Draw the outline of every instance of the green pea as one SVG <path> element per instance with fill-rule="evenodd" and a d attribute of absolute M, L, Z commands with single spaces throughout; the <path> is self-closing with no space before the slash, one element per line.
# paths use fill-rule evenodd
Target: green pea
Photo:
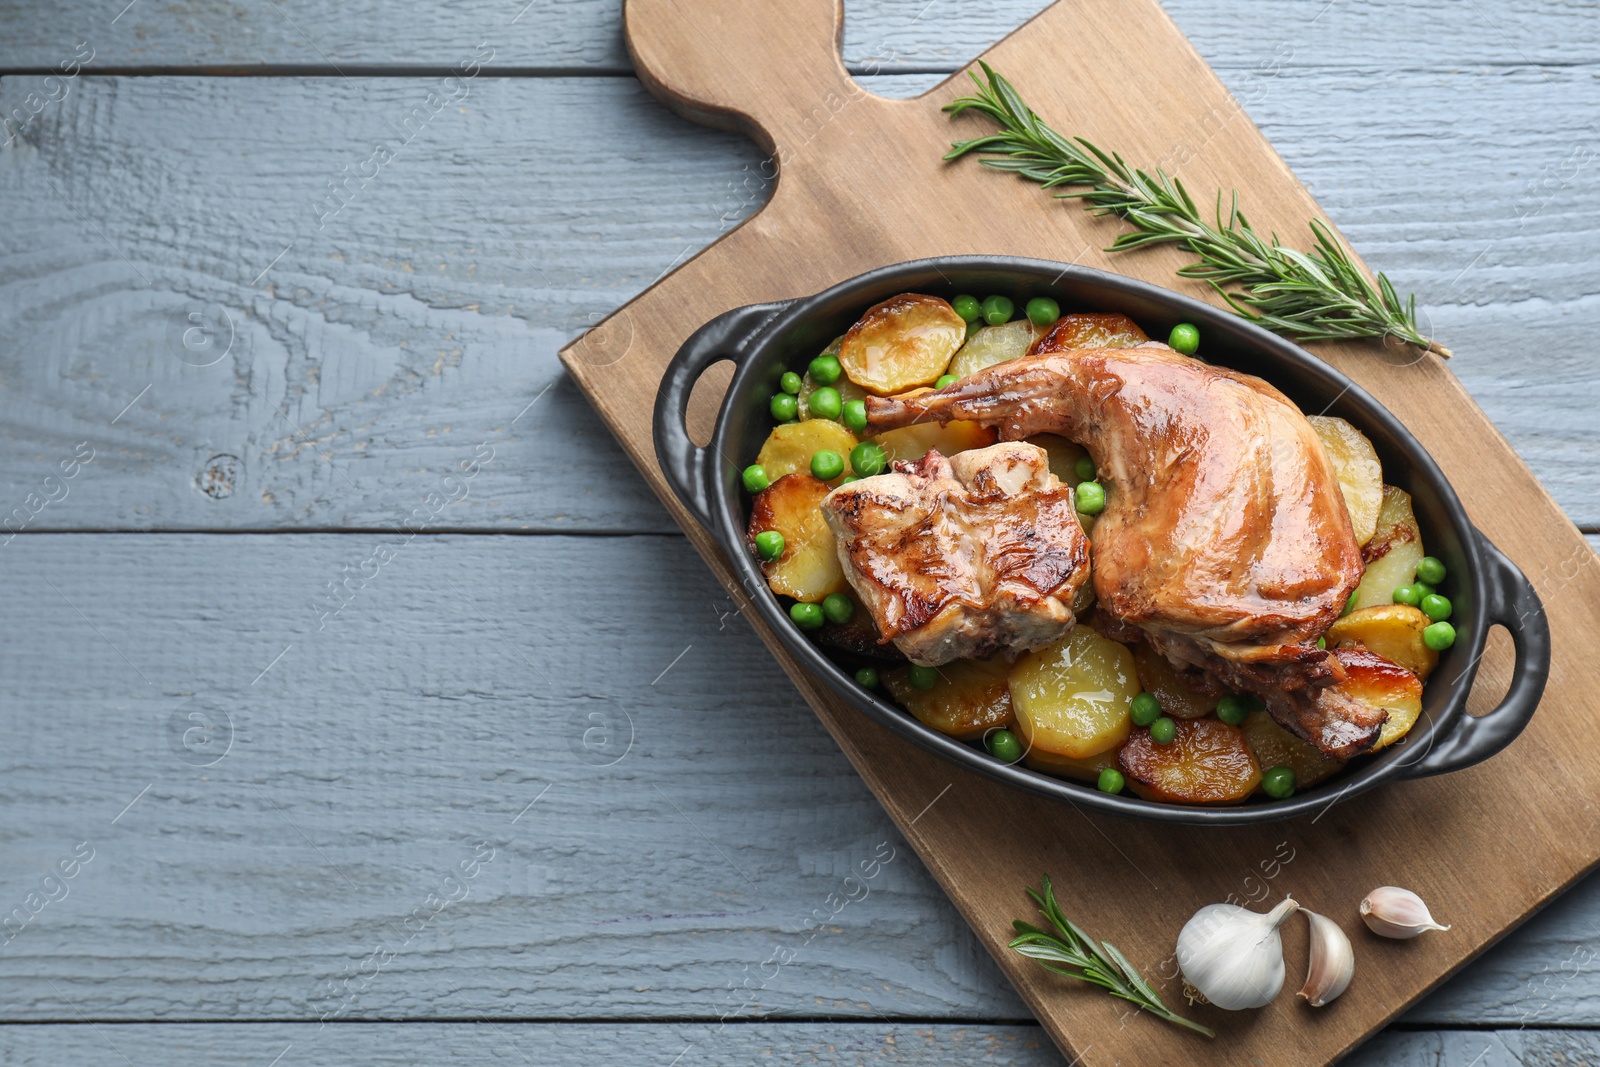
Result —
<path fill-rule="evenodd" d="M 811 378 L 820 385 L 831 385 L 838 380 L 842 372 L 841 366 L 837 358 L 829 353 L 815 357 L 808 366 L 808 372 Z"/>
<path fill-rule="evenodd" d="M 1169 335 L 1168 343 L 1171 348 L 1180 353 L 1187 355 L 1193 355 L 1198 349 L 1200 342 L 1200 335 L 1198 329 L 1190 323 L 1180 323 L 1174 327 Z"/>
<path fill-rule="evenodd" d="M 984 299 L 982 306 L 982 313 L 983 321 L 990 325 L 1001 325 L 1011 320 L 1015 309 L 1014 301 L 1006 297 L 997 295 L 992 295 Z"/>
<path fill-rule="evenodd" d="M 854 475 L 847 475 L 839 480 L 840 486 L 861 480 L 860 478 Z"/>
<path fill-rule="evenodd" d="M 803 383 L 800 375 L 792 371 L 787 371 L 780 377 L 780 387 L 783 392 L 791 395 L 800 393 Z"/>
<path fill-rule="evenodd" d="M 942 389 L 953 384 L 959 380 L 954 374 L 946 374 L 937 379 L 935 385 L 935 389 Z"/>
<path fill-rule="evenodd" d="M 879 684 L 879 673 L 874 667 L 864 667 L 857 670 L 854 675 L 855 681 L 864 688 L 876 688 Z"/>
<path fill-rule="evenodd" d="M 785 537 L 778 531 L 768 530 L 757 534 L 754 540 L 757 553 L 763 561 L 774 561 L 782 555 L 785 549 Z"/>
<path fill-rule="evenodd" d="M 1445 565 L 1437 557 L 1426 556 L 1417 564 L 1416 573 L 1418 579 L 1436 587 L 1443 582 L 1446 575 Z"/>
<path fill-rule="evenodd" d="M 1270 797 L 1281 800 L 1291 797 L 1295 791 L 1296 777 L 1294 770 L 1286 766 L 1278 765 L 1270 768 L 1263 773 L 1261 784 L 1263 791 Z"/>
<path fill-rule="evenodd" d="M 1325 650 L 1327 646 L 1325 637 L 1319 637 L 1316 643 L 1317 649 Z"/>
<path fill-rule="evenodd" d="M 982 306 L 976 297 L 968 294 L 963 294 L 955 297 L 951 303 L 952 308 L 969 324 L 978 321 L 982 315 Z"/>
<path fill-rule="evenodd" d="M 936 668 L 918 665 L 912 665 L 908 672 L 910 683 L 916 688 L 924 691 L 931 690 L 939 679 L 939 673 Z"/>
<path fill-rule="evenodd" d="M 984 739 L 985 747 L 992 756 L 1004 763 L 1011 764 L 1021 759 L 1023 752 L 1021 743 L 1013 733 L 1006 729 L 996 729 L 986 735 Z"/>
<path fill-rule="evenodd" d="M 796 397 L 784 392 L 780 392 L 772 397 L 769 407 L 772 417 L 780 422 L 794 421 L 798 414 L 798 401 Z"/>
<path fill-rule="evenodd" d="M 1025 313 L 1027 317 L 1035 326 L 1046 327 L 1054 324 L 1061 316 L 1060 306 L 1055 300 L 1044 297 L 1036 297 L 1029 300 L 1025 306 Z"/>
<path fill-rule="evenodd" d="M 887 468 L 887 457 L 883 449 L 878 444 L 869 441 L 860 443 L 853 448 L 850 454 L 850 463 L 853 471 L 864 477 L 880 474 Z"/>
<path fill-rule="evenodd" d="M 1101 792 L 1113 795 L 1120 794 L 1125 786 L 1125 777 L 1117 768 L 1103 768 L 1099 774 L 1096 785 Z"/>
<path fill-rule="evenodd" d="M 811 461 L 810 468 L 813 475 L 820 480 L 829 481 L 842 475 L 845 468 L 845 461 L 836 451 L 825 449 L 814 452 Z"/>
<path fill-rule="evenodd" d="M 1163 709 L 1159 700 L 1154 694 L 1147 692 L 1141 692 L 1131 700 L 1130 711 L 1130 718 L 1135 725 L 1144 726 L 1149 726 L 1162 716 Z"/>
<path fill-rule="evenodd" d="M 1080 483 L 1094 481 L 1097 471 L 1094 461 L 1088 455 L 1077 457 L 1074 464 L 1074 474 Z"/>
<path fill-rule="evenodd" d="M 1247 703 L 1241 698 L 1230 693 L 1219 698 L 1216 709 L 1217 718 L 1225 723 L 1236 726 L 1242 724 L 1250 713 Z"/>
<path fill-rule="evenodd" d="M 770 479 L 762 466 L 758 464 L 752 464 L 744 469 L 741 474 L 742 485 L 746 492 L 753 494 L 758 493 L 770 484 Z"/>
<path fill-rule="evenodd" d="M 1355 610 L 1358 600 L 1358 590 L 1353 590 L 1342 608 L 1340 615 L 1341 618 L 1348 615 Z"/>
<path fill-rule="evenodd" d="M 1433 594 L 1437 591 L 1434 586 L 1421 580 L 1414 582 L 1411 588 L 1416 591 L 1420 601 L 1421 599 Z"/>
<path fill-rule="evenodd" d="M 854 433 L 862 433 L 867 428 L 867 414 L 864 400 L 856 399 L 842 403 L 841 422 Z"/>
<path fill-rule="evenodd" d="M 808 398 L 807 407 L 809 414 L 815 417 L 826 419 L 836 419 L 842 414 L 842 403 L 839 391 L 831 387 L 824 386 L 815 390 Z"/>
<path fill-rule="evenodd" d="M 984 327 L 984 323 L 981 318 L 967 324 L 965 339 L 969 340 Z"/>
<path fill-rule="evenodd" d="M 1447 619 L 1452 615 L 1453 607 L 1449 599 L 1439 594 L 1431 594 L 1422 598 L 1419 606 L 1424 613 L 1431 621 L 1437 623 Z"/>
<path fill-rule="evenodd" d="M 1392 594 L 1392 598 L 1395 603 L 1413 607 L 1418 606 L 1421 600 L 1421 595 L 1414 585 L 1396 587 Z"/>
<path fill-rule="evenodd" d="M 800 628 L 804 630 L 815 630 L 820 628 L 825 620 L 823 608 L 819 604 L 803 602 L 797 602 L 790 607 L 789 612 L 791 620 Z"/>
<path fill-rule="evenodd" d="M 841 593 L 834 593 L 826 597 L 822 602 L 822 609 L 827 621 L 837 624 L 843 624 L 849 622 L 855 613 L 855 603 L 848 595 Z"/>
<path fill-rule="evenodd" d="M 1097 515 L 1103 511 L 1106 503 L 1106 494 L 1103 486 L 1093 481 L 1087 481 L 1079 484 L 1075 491 L 1076 508 L 1080 513 L 1091 516 Z"/>
<path fill-rule="evenodd" d="M 1441 621 L 1432 623 L 1423 630 L 1423 639 L 1427 647 L 1435 651 L 1443 651 L 1451 647 L 1456 639 L 1456 630 L 1450 623 Z"/>
<path fill-rule="evenodd" d="M 1165 746 L 1172 743 L 1176 737 L 1176 722 L 1169 717 L 1161 716 L 1149 725 L 1150 738 L 1157 744 Z"/>

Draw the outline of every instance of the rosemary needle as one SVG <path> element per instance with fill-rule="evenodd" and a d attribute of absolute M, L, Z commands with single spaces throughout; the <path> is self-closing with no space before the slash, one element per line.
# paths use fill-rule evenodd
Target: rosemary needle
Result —
<path fill-rule="evenodd" d="M 1018 936 L 1011 940 L 1008 947 L 1038 962 L 1048 970 L 1098 986 L 1162 1019 L 1211 1037 L 1216 1036 L 1214 1031 L 1172 1011 L 1120 951 L 1108 942 L 1097 943 L 1063 915 L 1054 897 L 1050 879 L 1044 876 L 1042 894 L 1029 887 L 1027 893 L 1054 929 L 1054 934 L 1018 920 L 1012 922 Z"/>
<path fill-rule="evenodd" d="M 1451 351 L 1421 333 L 1416 321 L 1414 295 L 1402 300 L 1387 277 L 1379 272 L 1374 286 L 1323 222 L 1309 222 L 1316 246 L 1308 253 L 1280 245 L 1276 234 L 1263 240 L 1240 210 L 1237 191 L 1231 195 L 1225 217 L 1219 190 L 1214 223 L 1203 218 L 1181 181 L 1159 169 L 1152 173 L 1129 167 L 1118 154 L 1109 154 L 1082 138 L 1065 138 L 1039 119 L 1008 80 L 980 60 L 987 83 L 970 71 L 978 94 L 957 99 L 943 108 L 954 116 L 976 110 L 1000 126 L 1000 132 L 955 143 L 944 158 L 949 161 L 976 152 L 985 166 L 1022 175 L 1048 189 L 1066 189 L 1058 197 L 1081 200 L 1094 215 L 1117 214 L 1133 228 L 1118 236 L 1108 251 L 1123 251 L 1161 243 L 1180 244 L 1199 259 L 1177 273 L 1209 282 L 1239 316 L 1269 329 L 1308 341 L 1392 336 L 1447 358 Z"/>

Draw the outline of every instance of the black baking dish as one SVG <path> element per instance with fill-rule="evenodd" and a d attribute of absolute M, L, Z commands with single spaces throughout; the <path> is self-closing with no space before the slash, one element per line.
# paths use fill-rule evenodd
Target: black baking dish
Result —
<path fill-rule="evenodd" d="M 893 264 L 850 279 L 814 296 L 733 309 L 705 324 L 682 345 L 665 372 L 655 406 L 654 437 L 660 466 L 679 499 L 722 547 L 757 609 L 795 657 L 859 711 L 912 742 L 997 780 L 1035 793 L 1114 813 L 1169 822 L 1235 824 L 1284 819 L 1322 808 L 1335 796 L 1349 797 L 1385 782 L 1453 771 L 1484 761 L 1514 740 L 1535 712 L 1549 671 L 1549 626 L 1534 588 L 1516 566 L 1471 524 L 1459 499 L 1431 457 L 1395 417 L 1346 377 L 1296 345 L 1215 307 L 1127 277 L 1046 261 L 994 256 L 958 256 Z M 1181 321 L 1196 324 L 1205 340 L 1204 358 L 1268 380 L 1308 412 L 1343 416 L 1369 437 L 1381 458 L 1386 480 L 1408 491 L 1430 549 L 1451 573 L 1458 640 L 1442 657 L 1424 689 L 1422 717 L 1405 741 L 1371 757 L 1358 757 L 1340 774 L 1287 800 L 1214 807 L 1148 801 L 996 761 L 981 749 L 934 731 L 897 706 L 857 685 L 850 674 L 798 630 L 767 586 L 744 538 L 749 505 L 738 484 L 741 469 L 753 461 L 772 424 L 767 405 L 784 370 L 803 364 L 849 327 L 868 307 L 902 292 L 1006 294 L 1020 304 L 1034 296 L 1050 296 L 1066 311 L 1123 312 L 1156 338 Z M 1489 629 L 1494 623 L 1508 627 L 1517 657 L 1510 688 L 1498 708 L 1474 719 L 1465 707 Z M 724 359 L 736 365 L 709 447 L 698 447 L 687 437 L 683 419 L 691 389 L 705 368 Z"/>

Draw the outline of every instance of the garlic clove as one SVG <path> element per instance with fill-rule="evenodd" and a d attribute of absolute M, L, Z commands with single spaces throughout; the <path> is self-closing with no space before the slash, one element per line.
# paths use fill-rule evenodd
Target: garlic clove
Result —
<path fill-rule="evenodd" d="M 1436 923 L 1422 899 L 1413 892 L 1399 887 L 1383 886 L 1371 891 L 1358 907 L 1366 926 L 1379 936 L 1395 939 L 1410 939 L 1430 930 L 1445 931 L 1452 927 Z"/>
<path fill-rule="evenodd" d="M 1177 960 L 1186 982 L 1216 1007 L 1234 1011 L 1265 1006 L 1280 992 L 1286 976 L 1279 927 L 1299 905 L 1288 897 L 1270 912 L 1261 913 L 1231 904 L 1215 904 L 1200 909 L 1188 920 L 1178 937 Z"/>
<path fill-rule="evenodd" d="M 1353 976 L 1354 958 L 1352 944 L 1340 926 L 1325 916 L 1300 908 L 1310 922 L 1310 957 L 1306 982 L 1298 995 L 1304 997 L 1312 1007 L 1321 1007 L 1335 999 L 1345 991 Z"/>

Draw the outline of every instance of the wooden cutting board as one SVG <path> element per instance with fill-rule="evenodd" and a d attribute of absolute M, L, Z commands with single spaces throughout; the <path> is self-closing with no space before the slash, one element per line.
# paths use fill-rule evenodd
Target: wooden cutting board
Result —
<path fill-rule="evenodd" d="M 1555 649 L 1549 688 L 1534 723 L 1510 749 L 1479 767 L 1426 781 L 1396 784 L 1292 822 L 1223 829 L 1148 825 L 1049 803 L 986 781 L 897 740 L 835 699 L 791 662 L 754 612 L 745 614 L 1064 1053 L 1090 1064 L 1324 1063 L 1340 1056 L 1561 891 L 1600 860 L 1594 801 L 1600 790 L 1595 722 L 1600 670 L 1600 561 L 1439 358 L 1362 343 L 1312 347 L 1396 412 L 1438 459 L 1479 527 L 1533 578 L 1549 614 Z M 1173 276 L 1186 257 L 1169 248 L 1112 256 L 1103 252 L 1121 226 L 1052 200 L 1032 184 L 941 156 L 952 139 L 987 129 L 979 118 L 947 119 L 939 107 L 970 87 L 963 73 L 914 101 L 882 100 L 855 86 L 839 60 L 839 0 L 627 0 L 624 29 L 642 81 L 671 108 L 700 122 L 743 130 L 769 152 L 778 177 L 768 206 L 562 352 L 564 363 L 732 596 L 741 595 L 719 550 L 676 503 L 657 469 L 651 441 L 652 402 L 664 364 L 702 322 L 737 305 L 810 294 L 856 274 L 892 262 L 943 254 L 992 253 L 1053 259 L 1121 272 L 1209 300 L 1210 293 Z M 1147 166 L 1175 170 L 1196 193 L 1237 188 L 1256 227 L 1302 241 L 1318 206 L 1154 0 L 1071 0 L 1050 8 L 985 55 L 1051 123 Z M 1124 950 L 1175 1007 L 1183 1003 L 1171 958 L 1176 931 L 1196 907 L 1226 899 L 1274 901 L 1286 893 L 1341 922 L 1357 947 L 1357 975 L 1347 994 L 1320 1011 L 1292 996 L 1304 973 L 1307 935 L 1298 920 L 1285 927 L 1290 982 L 1273 1006 L 1245 1014 L 1198 1007 L 1192 1014 L 1220 1030 L 1214 1042 L 1127 1011 L 1120 1001 L 1040 969 L 1005 949 L 1012 917 L 1031 917 L 1022 889 L 1048 871 L 1071 918 Z M 1378 940 L 1361 926 L 1355 907 L 1369 889 L 1386 883 L 1415 888 L 1454 929 L 1406 943 Z M 1472 701 L 1476 714 L 1493 706 L 1509 681 L 1510 641 L 1495 632 Z M 691 404 L 691 432 L 705 441 L 727 376 L 711 371 Z"/>

